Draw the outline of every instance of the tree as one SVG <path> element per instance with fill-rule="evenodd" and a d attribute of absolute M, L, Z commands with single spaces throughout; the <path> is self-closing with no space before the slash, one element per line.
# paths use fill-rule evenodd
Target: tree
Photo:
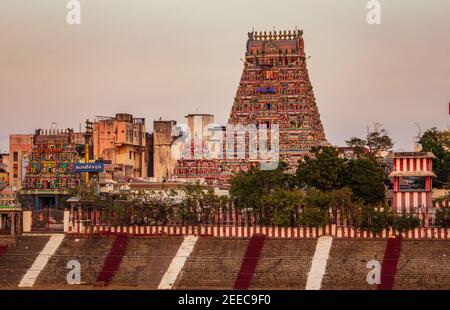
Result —
<path fill-rule="evenodd" d="M 394 144 L 392 139 L 389 135 L 386 129 L 379 123 L 375 123 L 371 131 L 367 126 L 367 134 L 365 139 L 354 137 L 347 141 L 346 142 L 347 145 L 354 148 L 356 154 L 360 157 L 365 157 L 367 156 L 374 159 L 378 159 L 381 152 L 391 150 Z M 368 150 L 367 154 L 365 153 L 364 149 Z"/>
<path fill-rule="evenodd" d="M 436 214 L 435 224 L 438 226 L 447 228 L 450 227 L 450 207 L 447 206 L 437 209 Z"/>
<path fill-rule="evenodd" d="M 322 227 L 330 222 L 330 217 L 328 212 L 329 211 L 318 208 L 307 206 L 305 206 L 304 211 L 301 217 L 300 221 L 302 225 L 313 227 Z"/>
<path fill-rule="evenodd" d="M 437 177 L 434 186 L 437 188 L 442 188 L 449 183 L 450 179 L 450 132 L 437 131 L 437 128 L 432 128 L 428 130 L 420 137 L 419 142 L 422 146 L 423 151 L 431 152 L 438 158 L 433 161 L 433 169 Z"/>
<path fill-rule="evenodd" d="M 279 168 L 272 170 L 261 170 L 258 168 L 253 168 L 247 172 L 243 172 L 234 176 L 231 181 L 230 195 L 235 207 L 238 209 L 253 208 L 260 209 L 263 195 L 269 195 L 273 193 L 278 189 L 286 189 L 292 187 L 292 176 L 288 175 L 285 171 L 287 169 L 287 165 L 283 163 L 280 163 Z"/>
<path fill-rule="evenodd" d="M 359 214 L 360 202 L 354 195 L 350 187 L 344 187 L 344 188 L 330 192 L 328 195 L 329 206 L 334 216 L 336 217 L 338 212 L 342 218 L 346 219 L 348 223 L 353 223 L 357 222 L 356 218 Z"/>
<path fill-rule="evenodd" d="M 406 214 L 405 212 L 400 215 L 395 214 L 393 217 L 393 222 L 392 227 L 398 231 L 400 233 L 410 230 L 414 229 L 420 226 L 420 220 L 415 216 L 410 214 Z"/>
<path fill-rule="evenodd" d="M 273 193 L 262 197 L 263 204 L 265 208 L 266 213 L 270 213 L 265 218 L 271 220 L 264 224 L 272 224 L 282 226 L 297 226 L 300 207 L 304 204 L 304 193 L 299 190 L 278 189 Z"/>
<path fill-rule="evenodd" d="M 365 217 L 366 221 L 363 222 L 361 226 L 364 228 L 369 228 L 372 232 L 376 234 L 380 234 L 383 230 L 389 227 L 393 224 L 393 215 L 391 209 L 384 205 L 380 204 L 381 205 L 367 205 L 364 209 L 366 215 Z"/>
<path fill-rule="evenodd" d="M 450 227 L 450 208 L 448 204 L 450 200 L 450 193 L 448 193 L 443 196 L 440 197 L 433 200 L 433 205 L 437 204 L 438 205 L 442 207 L 437 208 L 436 212 L 435 223 L 437 226 L 444 227 Z"/>
<path fill-rule="evenodd" d="M 373 160 L 364 158 L 357 158 L 359 159 L 350 160 L 345 168 L 342 183 L 350 188 L 355 196 L 361 198 L 365 203 L 372 204 L 382 203 L 385 199 L 384 174 L 381 168 Z"/>
<path fill-rule="evenodd" d="M 339 157 L 338 149 L 331 147 L 311 148 L 312 157 L 305 156 L 304 161 L 300 162 L 296 172 L 297 184 L 301 187 L 307 186 L 316 188 L 323 191 L 328 191 L 340 188 L 342 187 L 342 174 L 345 168 L 345 160 Z"/>

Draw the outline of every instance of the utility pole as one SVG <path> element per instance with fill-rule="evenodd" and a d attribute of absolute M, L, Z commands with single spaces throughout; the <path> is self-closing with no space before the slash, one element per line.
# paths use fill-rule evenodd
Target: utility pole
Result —
<path fill-rule="evenodd" d="M 85 162 L 86 164 L 89 163 L 90 157 L 90 149 L 89 147 L 91 139 L 93 135 L 93 123 L 88 120 L 90 119 L 87 119 L 85 125 L 86 123 L 84 136 L 85 140 Z M 88 185 L 89 181 L 89 172 L 85 172 L 85 184 Z"/>

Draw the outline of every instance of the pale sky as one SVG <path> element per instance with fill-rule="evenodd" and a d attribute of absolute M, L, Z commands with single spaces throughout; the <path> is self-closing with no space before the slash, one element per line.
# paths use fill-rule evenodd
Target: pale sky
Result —
<path fill-rule="evenodd" d="M 367 0 L 152 0 L 82 0 L 81 25 L 67 25 L 66 20 L 66 0 L 0 0 L 0 151 L 7 151 L 9 133 L 33 133 L 35 128 L 50 128 L 52 122 L 57 122 L 59 128 L 71 127 L 77 130 L 81 122 L 96 115 L 112 115 L 123 112 L 146 118 L 149 130 L 154 119 L 174 119 L 181 123 L 188 113 L 210 113 L 215 115 L 217 122 L 226 124 L 242 71 L 247 35 L 250 30 L 286 30 L 303 29 L 309 70 L 327 139 L 334 145 L 342 145 L 350 136 L 364 136 L 367 126 L 375 122 L 383 123 L 396 142 L 395 148 L 409 150 L 418 131 L 415 122 L 424 130 L 431 127 L 445 128 L 450 124 L 448 105 L 450 98 L 450 0 L 382 0 L 382 25 L 370 25 L 366 22 Z"/>

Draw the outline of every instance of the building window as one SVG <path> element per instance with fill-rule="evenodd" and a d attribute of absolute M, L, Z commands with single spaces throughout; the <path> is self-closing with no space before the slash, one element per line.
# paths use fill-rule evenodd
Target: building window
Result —
<path fill-rule="evenodd" d="M 132 160 L 132 151 L 129 151 L 129 159 Z"/>
<path fill-rule="evenodd" d="M 15 164 L 13 166 L 13 178 L 16 179 L 18 178 L 18 166 L 19 165 Z"/>
<path fill-rule="evenodd" d="M 18 162 L 18 152 L 14 152 L 13 155 L 13 160 L 14 162 Z"/>
<path fill-rule="evenodd" d="M 401 192 L 418 191 L 425 191 L 426 189 L 426 178 L 424 177 L 400 177 L 399 180 L 399 188 Z"/>

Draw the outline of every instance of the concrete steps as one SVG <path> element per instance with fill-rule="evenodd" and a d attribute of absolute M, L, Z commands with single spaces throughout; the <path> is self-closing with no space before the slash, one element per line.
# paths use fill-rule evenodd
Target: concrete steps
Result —
<path fill-rule="evenodd" d="M 423 240 L 417 241 L 407 240 L 403 240 L 394 283 L 393 289 L 426 290 L 450 290 L 450 241 L 438 240 Z"/>
<path fill-rule="evenodd" d="M 42 250 L 36 258 L 32 265 L 27 271 L 19 283 L 18 287 L 33 287 L 36 280 L 41 272 L 46 266 L 50 258 L 52 257 L 59 247 L 64 238 L 64 234 L 56 234 L 52 235 Z"/>
<path fill-rule="evenodd" d="M 192 253 L 186 262 L 174 286 L 177 289 L 232 289 L 240 269 L 247 247 L 249 239 L 227 238 L 228 239 L 214 238 L 200 238 L 197 242 L 195 247 Z"/>
<path fill-rule="evenodd" d="M 172 260 L 157 289 L 171 289 L 175 283 L 177 278 L 185 264 L 185 263 L 190 256 L 194 248 L 196 243 L 198 240 L 198 236 L 186 236 L 183 241 L 178 250 L 175 256 Z"/>
<path fill-rule="evenodd" d="M 250 289 L 286 289 L 301 290 L 305 288 L 308 272 L 310 271 L 312 259 L 318 241 L 313 239 L 306 240 L 284 239 L 266 239 L 258 263 L 255 274 L 251 283 Z"/>
<path fill-rule="evenodd" d="M 49 239 L 49 236 L 26 236 L 18 239 L 15 246 L 8 247 L 0 257 L 0 288 L 7 289 L 16 289 L 23 277 L 34 263 L 39 254 L 47 243 Z"/>
<path fill-rule="evenodd" d="M 122 259 L 126 251 L 128 239 L 127 235 L 117 235 L 112 245 L 110 251 L 103 264 L 100 272 L 96 280 L 96 284 L 101 285 L 108 285 L 109 282 L 111 282 L 115 274 L 119 270 Z"/>
<path fill-rule="evenodd" d="M 45 289 L 85 289 L 93 284 L 96 280 L 101 270 L 106 257 L 110 250 L 112 244 L 115 238 L 97 237 L 87 237 L 81 238 L 66 236 L 56 252 L 49 261 L 35 283 L 34 287 Z M 67 263 L 72 260 L 76 260 L 80 263 L 81 269 L 81 285 L 68 285 L 66 277 L 70 270 L 67 267 Z"/>
<path fill-rule="evenodd" d="M 322 280 L 321 289 L 346 290 L 373 290 L 377 289 L 377 285 L 369 285 L 367 282 L 367 275 L 370 270 L 367 267 L 367 263 L 371 260 L 377 260 L 382 263 L 386 247 L 387 241 L 380 239 L 367 240 L 347 239 L 334 239 L 331 248 L 327 264 L 325 273 Z"/>
<path fill-rule="evenodd" d="M 397 271 L 397 267 L 400 255 L 402 240 L 400 236 L 395 238 L 390 238 L 387 243 L 385 253 L 383 259 L 381 271 L 381 283 L 378 287 L 379 290 L 392 290 L 394 285 L 395 277 Z"/>
<path fill-rule="evenodd" d="M 254 235 L 250 240 L 248 244 L 247 248 L 241 267 L 235 282 L 233 289 L 240 290 L 245 290 L 249 288 L 257 266 L 259 258 L 260 258 L 262 249 L 264 245 L 265 237 L 264 235 Z"/>
<path fill-rule="evenodd" d="M 120 266 L 109 286 L 124 288 L 141 289 L 157 289 L 172 260 L 177 253 L 183 241 L 183 237 L 164 237 L 162 238 L 129 238 L 127 249 Z"/>

